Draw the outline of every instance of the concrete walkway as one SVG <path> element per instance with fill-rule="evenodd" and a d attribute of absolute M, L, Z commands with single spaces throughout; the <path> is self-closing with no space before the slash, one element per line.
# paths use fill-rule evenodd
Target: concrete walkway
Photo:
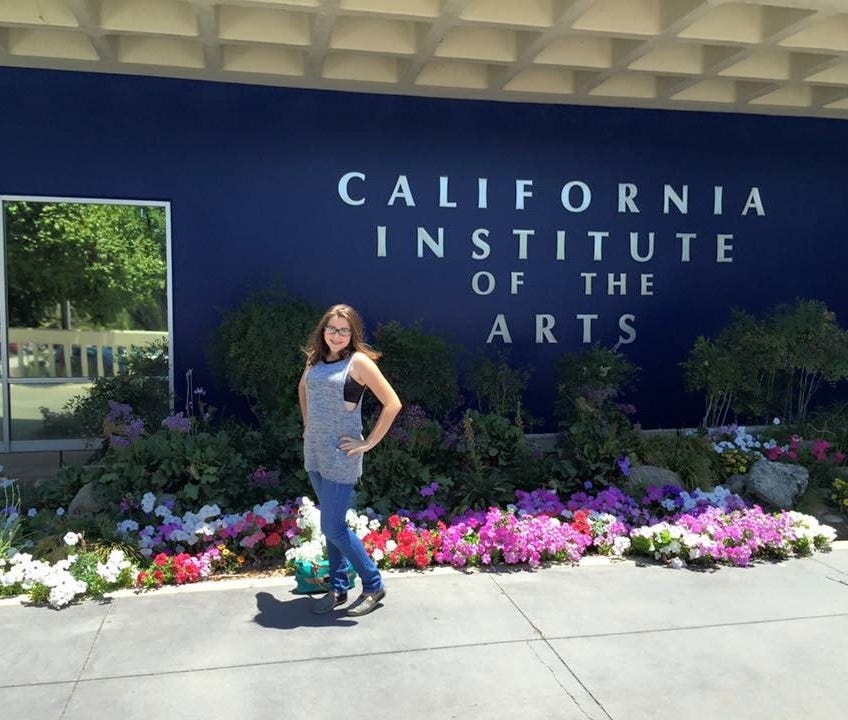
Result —
<path fill-rule="evenodd" d="M 840 543 L 828 554 L 750 568 L 689 571 L 588 557 L 580 567 L 553 567 L 537 571 L 386 573 L 386 604 L 367 617 L 349 620 L 339 611 L 327 617 L 311 614 L 312 598 L 293 594 L 293 577 L 207 583 L 137 595 L 128 590 L 101 604 L 90 601 L 58 611 L 5 601 L 0 606 L 0 716 L 6 720 L 144 720 L 179 717 L 209 720 L 240 718 L 455 718 L 599 720 L 826 719 L 846 716 L 848 696 L 848 543 Z"/>

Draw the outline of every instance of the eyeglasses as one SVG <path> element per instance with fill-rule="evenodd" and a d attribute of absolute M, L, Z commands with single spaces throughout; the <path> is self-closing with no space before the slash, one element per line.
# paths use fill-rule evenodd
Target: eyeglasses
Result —
<path fill-rule="evenodd" d="M 324 333 L 328 335 L 338 335 L 342 337 L 349 337 L 351 334 L 351 330 L 348 328 L 337 328 L 329 325 L 324 327 Z"/>

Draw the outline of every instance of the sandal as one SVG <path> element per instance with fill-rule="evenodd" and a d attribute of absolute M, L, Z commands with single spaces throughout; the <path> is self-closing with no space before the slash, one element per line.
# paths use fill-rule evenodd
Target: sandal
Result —
<path fill-rule="evenodd" d="M 384 587 L 379 590 L 374 592 L 368 593 L 363 592 L 355 602 L 351 605 L 346 614 L 353 617 L 357 617 L 365 615 L 373 611 L 380 603 L 382 599 L 386 597 L 386 591 Z"/>
<path fill-rule="evenodd" d="M 329 592 L 318 600 L 313 607 L 313 613 L 320 614 L 325 614 L 333 610 L 338 606 L 347 602 L 347 593 Z"/>

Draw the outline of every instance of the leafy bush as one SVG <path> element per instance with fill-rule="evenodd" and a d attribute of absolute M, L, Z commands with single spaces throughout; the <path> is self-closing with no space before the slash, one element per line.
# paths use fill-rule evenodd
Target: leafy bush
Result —
<path fill-rule="evenodd" d="M 445 446 L 446 435 L 441 425 L 427 416 L 419 406 L 404 406 L 389 433 L 366 457 L 363 476 L 357 487 L 357 501 L 362 506 L 370 506 L 384 514 L 389 514 L 399 508 L 403 508 L 414 511 L 423 509 L 427 502 L 421 494 L 421 488 L 437 482 L 443 491 L 453 483 L 445 472 L 451 465 L 452 454 Z"/>
<path fill-rule="evenodd" d="M 303 424 L 298 405 L 293 405 L 286 408 L 281 408 L 270 411 L 255 428 L 234 424 L 229 430 L 233 445 L 243 453 L 250 466 L 256 468 L 267 468 L 278 474 L 278 482 L 272 487 L 267 487 L 280 497 L 291 498 L 311 493 L 311 485 L 304 469 L 302 436 Z"/>
<path fill-rule="evenodd" d="M 644 464 L 667 468 L 677 473 L 680 477 L 685 489 L 692 491 L 697 488 L 708 490 L 713 488 L 720 473 L 718 463 L 725 459 L 726 452 L 720 455 L 715 452 L 710 441 L 703 435 L 678 436 L 674 435 L 655 434 L 643 437 L 639 451 L 641 460 Z"/>
<path fill-rule="evenodd" d="M 217 503 L 223 508 L 243 507 L 257 501 L 263 493 L 250 484 L 250 469 L 244 456 L 233 447 L 230 437 L 225 431 L 211 432 L 185 432 L 163 429 L 149 435 L 143 435 L 127 446 L 111 448 L 98 464 L 86 468 L 105 500 L 115 508 L 123 501 L 139 502 L 144 493 L 150 491 L 157 495 L 172 495 L 178 509 L 194 509 L 208 503 Z"/>
<path fill-rule="evenodd" d="M 848 377 L 848 333 L 837 324 L 835 316 L 822 301 L 797 299 L 793 305 L 778 305 L 761 319 L 736 311 L 729 325 L 719 333 L 715 341 L 699 337 L 683 366 L 687 387 L 691 390 L 702 390 L 706 396 L 706 409 L 702 424 L 712 426 L 725 424 L 729 412 L 763 421 L 778 416 L 789 422 L 804 424 L 811 407 L 812 400 L 823 384 L 833 385 Z"/>
<path fill-rule="evenodd" d="M 512 367 L 504 353 L 495 358 L 479 357 L 474 360 L 465 378 L 465 384 L 475 397 L 478 411 L 512 418 L 522 418 L 523 396 L 532 373 L 529 369 Z M 522 420 L 523 425 L 527 425 L 526 420 Z"/>
<path fill-rule="evenodd" d="M 617 351 L 596 345 L 591 348 L 567 354 L 557 362 L 559 379 L 555 409 L 561 431 L 557 466 L 561 475 L 571 473 L 575 479 L 587 480 L 605 485 L 617 474 L 617 461 L 624 456 L 637 457 L 641 438 L 638 429 L 628 418 L 636 408 L 617 402 L 621 391 L 630 385 L 638 369 Z"/>
<path fill-rule="evenodd" d="M 255 416 L 261 418 L 278 411 L 285 411 L 298 404 L 297 385 L 304 368 L 305 359 L 301 350 L 322 316 L 323 310 L 302 299 L 290 296 L 279 288 L 251 292 L 240 306 L 223 314 L 222 321 L 213 335 L 208 348 L 209 363 L 214 375 L 225 382 L 231 391 L 245 398 Z"/>
<path fill-rule="evenodd" d="M 427 333 L 418 326 L 404 327 L 395 322 L 378 326 L 375 332 L 375 347 L 384 354 L 380 361 L 382 371 L 396 391 L 403 404 L 420 406 L 429 416 L 441 418 L 449 414 L 459 406 L 458 370 L 455 358 L 456 350 L 438 335 Z"/>
<path fill-rule="evenodd" d="M 451 500 L 451 508 L 459 512 L 469 508 L 485 509 L 492 505 L 506 504 L 514 500 L 515 489 L 527 489 L 539 487 L 546 483 L 546 465 L 542 460 L 541 453 L 527 445 L 522 429 L 498 414 L 483 414 L 472 410 L 466 412 L 457 433 L 454 447 L 460 472 L 454 476 Z"/>

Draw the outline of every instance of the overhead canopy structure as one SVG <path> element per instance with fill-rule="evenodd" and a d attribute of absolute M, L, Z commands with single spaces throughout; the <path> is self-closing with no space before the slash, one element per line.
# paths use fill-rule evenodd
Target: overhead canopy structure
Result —
<path fill-rule="evenodd" d="M 0 65 L 163 76 L 271 85 L 446 97 L 848 118 L 848 0 L 1 0 L 0 5 Z"/>

